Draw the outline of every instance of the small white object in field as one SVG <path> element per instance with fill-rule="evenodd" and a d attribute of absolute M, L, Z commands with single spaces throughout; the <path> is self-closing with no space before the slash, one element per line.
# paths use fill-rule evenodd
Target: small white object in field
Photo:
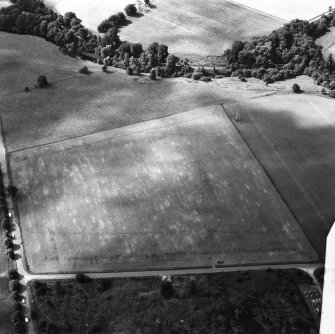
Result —
<path fill-rule="evenodd" d="M 28 321 L 29 321 L 27 317 L 25 317 L 25 322 L 28 323 Z"/>
<path fill-rule="evenodd" d="M 22 299 L 22 304 L 25 304 L 25 299 Z"/>
<path fill-rule="evenodd" d="M 9 217 L 12 217 L 12 215 L 10 211 L 8 214 Z"/>

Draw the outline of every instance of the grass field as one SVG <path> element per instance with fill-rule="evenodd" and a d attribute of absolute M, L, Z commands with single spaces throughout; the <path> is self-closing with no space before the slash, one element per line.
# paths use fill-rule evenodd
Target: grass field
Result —
<path fill-rule="evenodd" d="M 111 68 L 112 73 L 103 73 L 100 66 L 68 57 L 61 54 L 55 46 L 39 38 L 4 33 L 0 33 L 0 108 L 8 152 L 36 145 L 43 144 L 87 134 L 171 115 L 209 105 L 241 99 L 241 92 L 246 85 L 235 78 L 218 80 L 209 84 L 182 79 L 166 79 L 154 82 L 143 76 L 138 82 L 134 77 L 127 76 L 124 71 Z M 52 86 L 45 90 L 34 89 L 29 93 L 23 92 L 25 86 L 33 88 L 39 74 L 45 74 Z M 269 89 L 260 80 L 253 80 L 247 92 L 247 97 L 260 94 Z M 87 76 L 78 74 L 78 69 L 85 65 L 93 72 Z"/>
<path fill-rule="evenodd" d="M 335 27 L 331 27 L 329 32 L 320 38 L 316 41 L 316 44 L 321 45 L 323 48 L 323 53 L 325 57 L 328 57 L 331 53 L 335 58 Z"/>
<path fill-rule="evenodd" d="M 321 0 L 317 2 L 300 0 L 284 0 L 273 2 L 275 1 L 261 0 L 236 0 L 236 2 L 256 9 L 281 18 L 289 21 L 298 18 L 300 19 L 309 20 L 327 11 L 330 5 L 334 5 L 332 1 L 326 0 Z"/>
<path fill-rule="evenodd" d="M 199 0 L 186 0 L 182 1 L 172 0 L 153 0 L 154 9 L 147 10 L 141 18 L 130 18 L 133 23 L 121 29 L 120 35 L 121 39 L 133 42 L 139 42 L 146 46 L 155 41 L 167 44 L 171 52 L 179 55 L 188 56 L 195 55 L 199 56 L 214 55 L 220 55 L 231 46 L 233 41 L 237 39 L 248 40 L 255 36 L 269 33 L 283 24 L 280 20 L 250 10 L 224 0 L 211 0 L 207 1 Z M 87 27 L 94 29 L 105 19 L 125 7 L 130 2 L 125 0 L 111 1 L 68 0 L 58 1 L 48 0 L 50 4 L 55 3 L 55 8 L 62 13 L 70 10 L 74 11 Z"/>
<path fill-rule="evenodd" d="M 217 274 L 187 276 L 175 275 L 173 279 L 173 294 L 170 299 L 162 297 L 160 293 L 161 277 L 149 277 L 91 281 L 82 285 L 73 280 L 65 281 L 33 281 L 29 283 L 29 293 L 36 316 L 37 333 L 46 333 L 42 329 L 49 325 L 57 329 L 58 334 L 72 333 L 76 334 L 89 333 L 151 333 L 215 334 L 228 333 L 254 334 L 265 333 L 316 334 L 318 331 L 313 318 L 299 290 L 300 286 L 315 288 L 311 278 L 303 272 L 292 270 L 280 270 L 276 271 L 251 271 Z M 191 289 L 191 279 L 195 288 Z M 101 285 L 106 288 L 101 290 Z"/>
<path fill-rule="evenodd" d="M 17 201 L 27 261 L 32 272 L 99 271 L 181 267 L 207 266 L 219 260 L 227 264 L 309 261 L 317 259 L 314 251 L 264 173 L 247 148 L 222 108 L 218 106 L 204 108 L 163 119 L 144 123 L 51 145 L 16 152 L 9 155 L 13 179 L 21 194 Z"/>
<path fill-rule="evenodd" d="M 324 256 L 327 235 L 333 223 L 335 215 L 335 208 L 334 204 L 335 198 L 335 153 L 334 149 L 335 141 L 335 115 L 334 111 L 335 101 L 327 98 L 303 94 L 297 95 L 290 94 L 261 98 L 238 104 L 238 110 L 242 121 L 237 125 L 240 132 L 273 180 L 277 188 L 292 210 L 314 246 L 320 255 Z M 224 108 L 232 115 L 236 113 L 236 105 L 228 105 Z"/>

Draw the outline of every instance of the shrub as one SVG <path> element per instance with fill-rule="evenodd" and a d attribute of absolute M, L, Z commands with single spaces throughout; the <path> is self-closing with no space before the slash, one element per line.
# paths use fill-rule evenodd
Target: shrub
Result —
<path fill-rule="evenodd" d="M 105 72 L 107 72 L 107 66 L 105 65 L 102 66 L 102 71 Z"/>
<path fill-rule="evenodd" d="M 13 259 L 15 254 L 14 253 L 14 252 L 12 248 L 8 248 L 6 251 L 6 255 L 10 258 Z"/>
<path fill-rule="evenodd" d="M 16 291 L 19 292 L 21 288 L 21 285 L 19 281 L 15 279 L 13 281 L 12 279 L 9 283 L 9 287 L 11 291 L 12 292 Z"/>
<path fill-rule="evenodd" d="M 200 80 L 202 76 L 202 73 L 194 73 L 193 75 L 193 79 L 196 80 Z"/>
<path fill-rule="evenodd" d="M 76 276 L 76 282 L 81 283 L 87 283 L 91 282 L 92 279 L 86 275 L 81 273 L 77 273 Z"/>
<path fill-rule="evenodd" d="M 215 79 L 220 79 L 224 78 L 224 75 L 215 75 Z"/>
<path fill-rule="evenodd" d="M 46 88 L 49 84 L 47 79 L 46 76 L 42 75 L 40 75 L 37 79 L 37 83 L 39 88 Z"/>
<path fill-rule="evenodd" d="M 292 91 L 295 93 L 300 93 L 301 91 L 300 86 L 296 83 L 294 83 L 292 87 Z"/>
<path fill-rule="evenodd" d="M 20 301 L 21 299 L 21 294 L 20 296 L 19 292 L 15 291 L 11 293 L 11 295 L 12 299 L 16 301 Z"/>
<path fill-rule="evenodd" d="M 6 230 L 8 231 L 10 227 L 10 224 L 9 219 L 6 215 L 6 217 L 3 217 L 1 223 L 2 223 L 2 227 Z"/>
<path fill-rule="evenodd" d="M 156 78 L 156 70 L 155 69 L 151 69 L 150 72 L 149 76 L 151 80 L 155 80 Z"/>
<path fill-rule="evenodd" d="M 328 94 L 331 98 L 335 98 L 335 90 L 330 90 Z"/>
<path fill-rule="evenodd" d="M 186 73 L 185 76 L 187 78 L 192 78 L 192 73 Z"/>
<path fill-rule="evenodd" d="M 322 88 L 321 92 L 323 95 L 327 95 L 327 92 L 325 88 Z"/>
<path fill-rule="evenodd" d="M 13 243 L 10 237 L 7 237 L 6 239 L 5 237 L 4 244 L 8 250 L 9 247 L 10 248 L 14 247 L 13 246 Z"/>
<path fill-rule="evenodd" d="M 134 74 L 138 76 L 142 75 L 141 74 L 141 70 L 139 66 L 136 66 L 134 70 Z"/>
<path fill-rule="evenodd" d="M 161 285 L 161 295 L 165 298 L 171 298 L 173 296 L 174 292 L 173 286 L 171 282 L 166 280 L 162 280 Z"/>
<path fill-rule="evenodd" d="M 19 275 L 16 269 L 11 269 L 8 271 L 9 277 L 9 279 L 12 280 L 17 280 L 19 277 Z"/>
<path fill-rule="evenodd" d="M 240 80 L 242 82 L 247 82 L 246 78 L 245 77 L 241 77 Z"/>
<path fill-rule="evenodd" d="M 18 189 L 13 185 L 11 185 L 7 187 L 7 192 L 8 192 L 10 196 L 15 197 L 16 197 L 18 193 Z"/>
<path fill-rule="evenodd" d="M 135 5 L 134 4 L 130 4 L 126 6 L 124 10 L 127 15 L 130 16 L 135 16 L 137 13 L 137 9 Z"/>
<path fill-rule="evenodd" d="M 201 76 L 200 81 L 207 82 L 209 82 L 213 80 L 209 77 L 202 77 Z"/>
<path fill-rule="evenodd" d="M 335 81 L 331 81 L 333 82 L 330 82 L 329 87 L 330 90 L 335 90 Z"/>
<path fill-rule="evenodd" d="M 126 70 L 126 71 L 128 75 L 132 75 L 133 73 L 133 71 L 132 67 L 128 66 Z"/>
<path fill-rule="evenodd" d="M 89 74 L 89 70 L 88 70 L 87 66 L 82 67 L 80 70 L 79 68 L 79 73 L 84 74 Z"/>
<path fill-rule="evenodd" d="M 111 285 L 111 281 L 106 279 L 99 279 L 95 280 L 95 283 L 97 291 L 101 292 L 105 292 L 110 286 Z"/>
<path fill-rule="evenodd" d="M 29 87 L 25 87 L 24 90 L 25 92 L 29 92 L 30 91 Z"/>

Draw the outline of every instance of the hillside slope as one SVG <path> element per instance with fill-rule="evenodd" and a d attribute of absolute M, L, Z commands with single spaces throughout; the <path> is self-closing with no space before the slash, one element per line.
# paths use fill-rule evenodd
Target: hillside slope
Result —
<path fill-rule="evenodd" d="M 247 40 L 256 35 L 266 34 L 281 26 L 283 22 L 274 18 L 256 12 L 232 3 L 228 1 L 216 0 L 203 1 L 185 0 L 181 2 L 174 0 L 154 0 L 152 9 L 145 8 L 144 15 L 138 18 L 130 18 L 133 23 L 121 29 L 121 39 L 141 43 L 146 46 L 155 41 L 161 42 L 169 45 L 171 52 L 180 55 L 216 55 L 221 54 L 229 47 L 235 39 Z M 62 14 L 68 11 L 73 11 L 83 20 L 83 24 L 89 28 L 95 30 L 102 20 L 123 9 L 129 2 L 128 0 L 109 1 L 87 0 L 49 0 L 45 2 Z"/>

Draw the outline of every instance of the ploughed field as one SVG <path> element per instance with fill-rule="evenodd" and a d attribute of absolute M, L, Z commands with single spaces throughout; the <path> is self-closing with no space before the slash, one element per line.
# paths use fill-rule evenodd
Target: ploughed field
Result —
<path fill-rule="evenodd" d="M 128 17 L 132 23 L 121 29 L 120 36 L 122 40 L 142 43 L 145 47 L 155 41 L 167 44 L 172 52 L 179 55 L 195 55 L 199 56 L 214 55 L 220 55 L 231 46 L 234 40 L 249 40 L 255 36 L 267 34 L 282 25 L 283 21 L 240 6 L 225 0 L 186 0 L 182 1 L 170 0 L 152 0 L 153 8 L 143 7 L 142 16 L 136 18 Z M 124 9 L 129 2 L 128 0 L 105 1 L 95 0 L 48 0 L 47 3 L 63 14 L 69 11 L 75 12 L 78 18 L 82 19 L 84 25 L 91 29 L 96 30 L 98 25 L 113 14 Z"/>
<path fill-rule="evenodd" d="M 315 252 L 261 167 L 247 147 L 226 114 L 220 106 L 213 106 L 161 119 L 52 144 L 10 153 L 9 158 L 13 181 L 19 190 L 17 205 L 22 230 L 26 261 L 31 271 L 35 273 L 59 272 L 134 270 L 210 266 L 218 261 L 227 265 L 254 263 L 311 261 L 318 259 Z"/>
<path fill-rule="evenodd" d="M 277 189 L 292 211 L 320 256 L 324 256 L 326 245 L 326 237 L 334 221 L 335 213 L 335 149 L 335 102 L 331 99 L 313 95 L 301 94 L 297 95 L 289 94 L 254 99 L 236 104 L 226 104 L 225 108 L 233 119 L 238 112 L 241 121 L 237 125 L 239 131 L 274 182 Z"/>

